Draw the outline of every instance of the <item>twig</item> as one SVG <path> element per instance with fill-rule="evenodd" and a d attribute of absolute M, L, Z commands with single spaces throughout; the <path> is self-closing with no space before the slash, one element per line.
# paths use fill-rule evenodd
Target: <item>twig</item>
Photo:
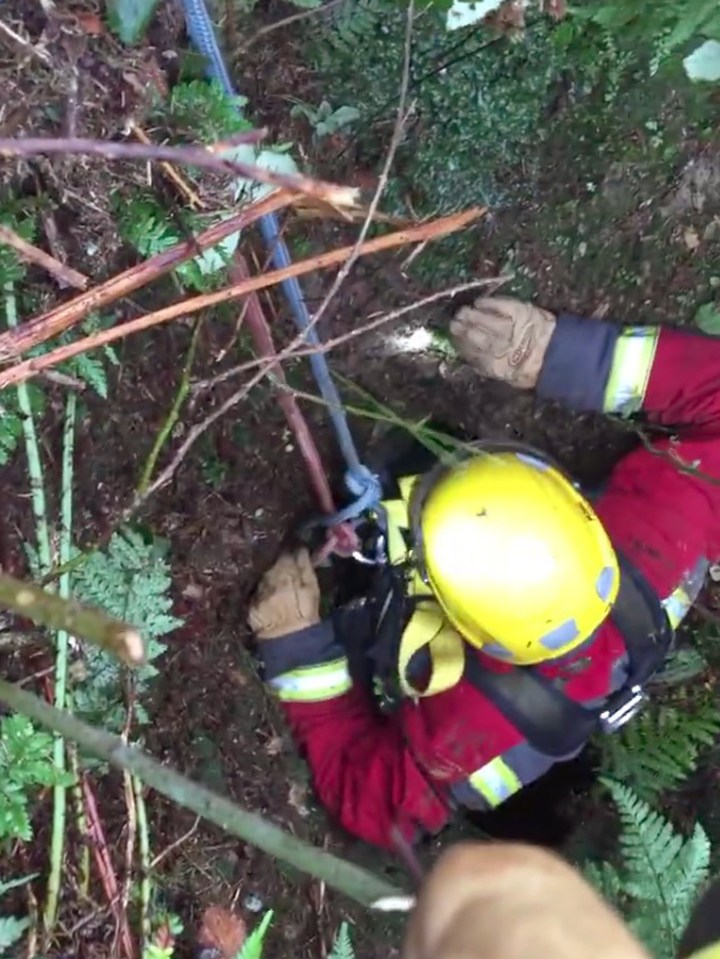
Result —
<path fill-rule="evenodd" d="M 34 415 L 27 388 L 24 384 L 18 383 L 18 403 L 22 418 L 30 484 L 31 498 L 37 543 L 37 551 L 41 574 L 47 574 L 52 564 L 50 546 L 50 537 L 47 519 L 47 508 L 42 467 Z M 6 317 L 8 326 L 12 332 L 18 325 L 16 296 L 13 283 L 7 283 L 4 288 Z"/>
<path fill-rule="evenodd" d="M 72 343 L 60 347 L 46 354 L 23 361 L 0 373 L 0 389 L 22 382 L 38 373 L 72 357 L 115 341 L 129 335 L 201 310 L 245 296 L 249 293 L 275 285 L 290 277 L 299 276 L 343 262 L 353 248 L 345 246 L 292 264 L 288 266 L 211 293 L 202 294 L 108 329 L 99 331 Z M 359 251 L 359 255 L 367 255 L 412 243 L 449 235 L 464 228 L 484 214 L 484 208 L 473 209 L 365 241 Z M 304 334 L 295 339 L 296 344 L 303 342 Z"/>
<path fill-rule="evenodd" d="M 282 389 L 277 398 L 294 436 L 305 463 L 321 509 L 324 513 L 331 514 L 335 512 L 333 498 L 326 472 L 319 458 L 318 451 L 293 395 Z M 261 357 L 272 358 L 277 354 L 269 327 L 257 293 L 251 293 L 246 299 L 247 324 L 254 343 L 255 350 Z M 250 272 L 244 257 L 236 252 L 229 267 L 230 277 L 234 282 L 240 282 L 250 277 Z M 273 376 L 283 385 L 287 385 L 282 365 L 277 365 Z"/>
<path fill-rule="evenodd" d="M 25 51 L 37 57 L 45 66 L 52 66 L 52 60 L 47 50 L 43 48 L 34 46 L 30 41 L 21 36 L 6 23 L 0 20 L 0 29 L 20 50 Z"/>
<path fill-rule="evenodd" d="M 179 417 L 182 406 L 190 390 L 190 378 L 200 332 L 203 320 L 199 318 L 196 323 L 193 331 L 191 341 L 186 355 L 180 383 L 174 399 L 165 421 L 156 436 L 152 447 L 143 467 L 136 489 L 138 494 L 142 495 L 149 485 L 161 451 L 172 431 Z"/>
<path fill-rule="evenodd" d="M 0 574 L 0 608 L 6 608 L 48 629 L 63 629 L 68 633 L 100 647 L 115 656 L 127 665 L 136 666 L 144 662 L 144 648 L 141 636 L 133 627 L 102 612 L 46 591 L 36 584 L 22 581 L 5 574 Z"/>
<path fill-rule="evenodd" d="M 76 743 L 66 742 L 67 752 L 73 777 L 72 795 L 75 806 L 75 813 L 78 832 L 81 840 L 80 858 L 78 868 L 79 877 L 78 884 L 81 896 L 85 898 L 89 895 L 90 871 L 90 841 L 88 825 L 84 807 L 80 768 Z"/>
<path fill-rule="evenodd" d="M 60 784 L 53 787 L 53 812 L 49 872 L 43 921 L 46 945 L 49 945 L 56 921 L 62 878 L 65 841 L 67 802 L 67 785 Z M 61 524 L 58 557 L 61 564 L 66 563 L 70 557 L 72 533 L 72 504 L 75 424 L 77 405 L 77 394 L 72 392 L 67 396 L 63 440 L 63 447 L 61 481 Z M 66 706 L 69 636 L 66 630 L 62 629 L 57 631 L 56 644 L 54 699 L 56 708 L 63 710 Z M 60 736 L 56 734 L 53 745 L 53 761 L 55 768 L 62 774 L 66 767 L 65 744 Z M 59 578 L 58 595 L 61 600 L 69 600 L 70 582 L 69 574 L 65 573 Z"/>
<path fill-rule="evenodd" d="M 133 776 L 125 769 L 123 775 L 123 791 L 126 809 L 127 835 L 126 839 L 123 883 L 119 906 L 119 915 L 126 916 L 130 897 L 133 875 L 133 862 L 137 833 L 137 811 L 133 786 Z M 116 921 L 116 941 L 120 936 L 120 924 L 119 917 Z M 127 743 L 125 736 L 122 740 Z"/>
<path fill-rule="evenodd" d="M 175 169 L 169 162 L 163 161 L 159 165 L 166 175 L 175 185 L 184 196 L 192 208 L 197 209 L 202 209 L 205 205 L 197 193 L 189 184 Z M 152 142 L 143 129 L 134 119 L 131 119 L 128 125 L 129 129 L 137 138 L 142 143 L 151 146 Z"/>
<path fill-rule="evenodd" d="M 87 287 L 89 280 L 85 275 L 61 263 L 48 253 L 29 243 L 8 226 L 0 224 L 0 243 L 7 245 L 14 249 L 23 260 L 41 267 L 60 282 L 61 286 L 68 286 L 83 290 Z"/>
<path fill-rule="evenodd" d="M 71 714 L 57 710 L 34 695 L 19 689 L 0 678 L 0 701 L 43 726 L 76 742 L 82 749 L 120 769 L 129 769 L 149 787 L 269 854 L 315 878 L 364 905 L 371 906 L 384 897 L 398 896 L 402 893 L 384 878 L 304 842 L 263 817 L 191 780 L 137 748 L 124 744 L 120 738 L 83 722 Z"/>
<path fill-rule="evenodd" d="M 292 14 L 278 21 L 264 26 L 259 29 L 244 43 L 240 45 L 239 52 L 243 52 L 253 45 L 262 37 L 281 28 L 319 14 L 326 15 L 333 9 L 341 4 L 346 2 L 346 0 L 331 0 L 318 6 Z"/>
<path fill-rule="evenodd" d="M 130 959 L 135 955 L 134 943 L 130 931 L 126 914 L 122 912 L 118 885 L 98 811 L 96 801 L 87 775 L 83 774 L 82 785 L 86 812 L 95 860 L 107 900 L 118 925 L 125 955 Z M 78 723 L 71 714 L 52 710 L 67 719 Z M 124 745 L 119 737 L 113 737 L 119 744 Z M 65 735 L 62 729 L 57 729 L 61 734 Z M 83 745 L 77 739 L 78 745 Z"/>
<path fill-rule="evenodd" d="M 246 227 L 268 213 L 277 211 L 288 205 L 292 199 L 291 194 L 281 191 L 272 194 L 214 225 L 190 240 L 184 241 L 128 269 L 69 301 L 24 323 L 19 329 L 0 334 L 0 360 L 9 360 L 61 333 L 78 323 L 90 313 L 101 309 L 155 280 L 204 250 L 214 246 L 228 236 Z"/>
<path fill-rule="evenodd" d="M 151 144 L 140 144 L 97 140 L 86 138 L 55 138 L 28 137 L 24 138 L 0 138 L 0 157 L 26 157 L 40 155 L 69 155 L 98 156 L 113 160 L 146 160 L 167 161 L 174 164 L 193 166 L 225 173 L 313 197 L 339 207 L 355 206 L 359 198 L 359 189 L 314 179 L 300 174 L 282 174 L 264 167 L 228 159 L 203 146 L 174 146 Z M 233 138 L 234 143 L 257 143 L 265 137 L 266 130 L 250 130 Z"/>
<path fill-rule="evenodd" d="M 403 64 L 398 107 L 393 132 L 381 173 L 371 202 L 355 243 L 318 308 L 314 313 L 307 330 L 303 331 L 303 337 L 319 323 L 357 260 L 378 208 L 383 193 L 386 187 L 390 172 L 397 150 L 403 138 L 406 121 L 406 103 L 409 84 L 412 43 L 412 33 L 414 9 L 414 0 L 409 0 L 407 8 Z"/>
<path fill-rule="evenodd" d="M 168 846 L 151 861 L 149 865 L 149 869 L 156 869 L 159 864 L 169 855 L 186 842 L 194 835 L 198 828 L 200 821 L 200 816 L 197 816 L 193 824 L 189 830 Z"/>
<path fill-rule="evenodd" d="M 361 326 L 357 327 L 315 346 L 293 347 L 292 343 L 277 355 L 280 360 L 302 357 L 317 353 L 326 353 L 358 337 L 364 336 L 378 328 L 443 299 L 450 299 L 481 287 L 492 285 L 500 286 L 511 278 L 510 274 L 494 278 L 485 278 L 471 281 L 431 294 L 424 298 L 388 312 Z M 195 381 L 191 388 L 194 393 L 213 388 L 228 379 L 249 371 L 266 362 L 258 359 L 244 362 L 207 379 Z"/>
<path fill-rule="evenodd" d="M 148 821 L 142 783 L 138 776 L 132 775 L 132 781 L 137 817 L 140 858 L 140 922 L 142 938 L 142 955 L 144 955 L 152 934 L 150 909 L 151 901 L 151 869 L 150 856 L 150 842 Z"/>

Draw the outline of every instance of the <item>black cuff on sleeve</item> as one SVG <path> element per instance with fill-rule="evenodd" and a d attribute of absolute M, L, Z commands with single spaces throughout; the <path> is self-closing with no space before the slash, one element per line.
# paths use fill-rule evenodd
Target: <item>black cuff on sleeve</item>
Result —
<path fill-rule="evenodd" d="M 556 326 L 547 349 L 537 385 L 537 393 L 541 398 L 556 400 L 573 409 L 580 411 L 602 411 L 604 395 L 613 359 L 614 349 L 621 328 L 598 320 L 584 318 L 568 313 L 558 315 Z"/>
<path fill-rule="evenodd" d="M 257 645 L 257 656 L 264 668 L 263 674 L 266 681 L 300 667 L 319 665 L 344 656 L 344 650 L 335 640 L 334 628 L 331 619 L 322 622 L 287 635 L 274 639 L 261 641 Z"/>

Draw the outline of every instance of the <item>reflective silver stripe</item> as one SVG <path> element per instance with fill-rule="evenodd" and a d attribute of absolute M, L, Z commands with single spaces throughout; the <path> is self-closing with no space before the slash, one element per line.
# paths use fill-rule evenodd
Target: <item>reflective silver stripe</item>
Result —
<path fill-rule="evenodd" d="M 349 690 L 352 684 L 345 659 L 340 659 L 329 663 L 311 667 L 306 667 L 285 673 L 270 680 L 268 684 L 282 701 L 301 701 L 312 702 L 323 701 L 341 695 Z"/>
<path fill-rule="evenodd" d="M 705 557 L 701 557 L 692 569 L 686 573 L 678 586 L 662 602 L 671 625 L 674 630 L 686 616 L 699 593 L 702 587 L 711 564 Z"/>
<path fill-rule="evenodd" d="M 522 787 L 522 783 L 516 774 L 504 761 L 501 757 L 497 757 L 470 775 L 469 780 L 470 784 L 476 791 L 480 792 L 490 805 L 494 807 L 500 804 L 515 793 Z"/>
<path fill-rule="evenodd" d="M 630 327 L 622 332 L 616 342 L 612 364 L 606 387 L 603 406 L 603 412 L 629 415 L 641 411 L 656 351 L 659 334 L 659 329 L 655 327 Z"/>

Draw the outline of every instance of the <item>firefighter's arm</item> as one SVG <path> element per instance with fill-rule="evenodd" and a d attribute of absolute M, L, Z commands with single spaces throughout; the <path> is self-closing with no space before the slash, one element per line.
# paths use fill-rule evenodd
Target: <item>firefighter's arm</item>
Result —
<path fill-rule="evenodd" d="M 285 556 L 265 575 L 251 604 L 249 620 L 258 641 L 258 655 L 268 687 L 281 703 L 296 740 L 308 759 L 316 792 L 323 805 L 349 831 L 367 841 L 390 849 L 394 827 L 409 840 L 419 831 L 437 831 L 448 818 L 448 807 L 437 797 L 410 755 L 399 724 L 380 715 L 369 695 L 352 685 L 346 658 L 330 620 L 319 621 L 319 589 L 307 552 Z"/>
<path fill-rule="evenodd" d="M 445 851 L 425 881 L 407 928 L 400 959 L 526 959 L 531 955 L 553 956 L 557 959 L 650 959 L 647 953 L 614 910 L 604 902 L 577 870 L 549 851 L 517 843 L 461 843 Z"/>
<path fill-rule="evenodd" d="M 553 314 L 517 300 L 499 297 L 482 299 L 460 311 L 450 327 L 461 355 L 479 372 L 521 387 L 535 387 L 540 398 L 556 400 L 577 411 L 599 411 L 626 416 L 643 412 L 652 423 L 671 426 L 688 435 L 720 434 L 720 339 L 681 330 L 648 326 L 621 327 L 613 323 L 580 317 L 570 313 Z"/>

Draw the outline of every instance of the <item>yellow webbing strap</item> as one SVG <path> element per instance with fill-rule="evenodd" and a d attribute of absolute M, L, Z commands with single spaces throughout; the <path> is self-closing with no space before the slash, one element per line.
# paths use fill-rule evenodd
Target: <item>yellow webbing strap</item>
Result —
<path fill-rule="evenodd" d="M 418 606 L 406 627 L 401 640 L 398 661 L 399 682 L 405 695 L 412 697 L 424 697 L 442 692 L 456 685 L 462 676 L 465 664 L 464 641 L 458 632 L 449 624 L 442 610 L 436 603 L 432 602 Z M 409 684 L 407 677 L 407 670 L 413 655 L 427 645 L 430 656 L 432 669 L 429 682 L 426 688 L 421 693 Z"/>
<path fill-rule="evenodd" d="M 404 631 L 400 644 L 398 659 L 398 670 L 400 686 L 404 694 L 413 698 L 429 696 L 446 690 L 457 684 L 464 672 L 464 642 L 459 633 L 451 626 L 437 602 L 432 601 L 418 605 Z M 399 479 L 400 499 L 384 501 L 387 521 L 387 547 L 389 561 L 394 564 L 406 563 L 408 556 L 408 547 L 402 531 L 408 529 L 408 504 L 417 476 L 410 476 Z M 432 670 L 427 688 L 420 693 L 407 680 L 407 670 L 413 656 L 424 647 L 428 647 Z M 432 591 L 415 570 L 408 584 L 410 596 L 432 598 Z"/>

